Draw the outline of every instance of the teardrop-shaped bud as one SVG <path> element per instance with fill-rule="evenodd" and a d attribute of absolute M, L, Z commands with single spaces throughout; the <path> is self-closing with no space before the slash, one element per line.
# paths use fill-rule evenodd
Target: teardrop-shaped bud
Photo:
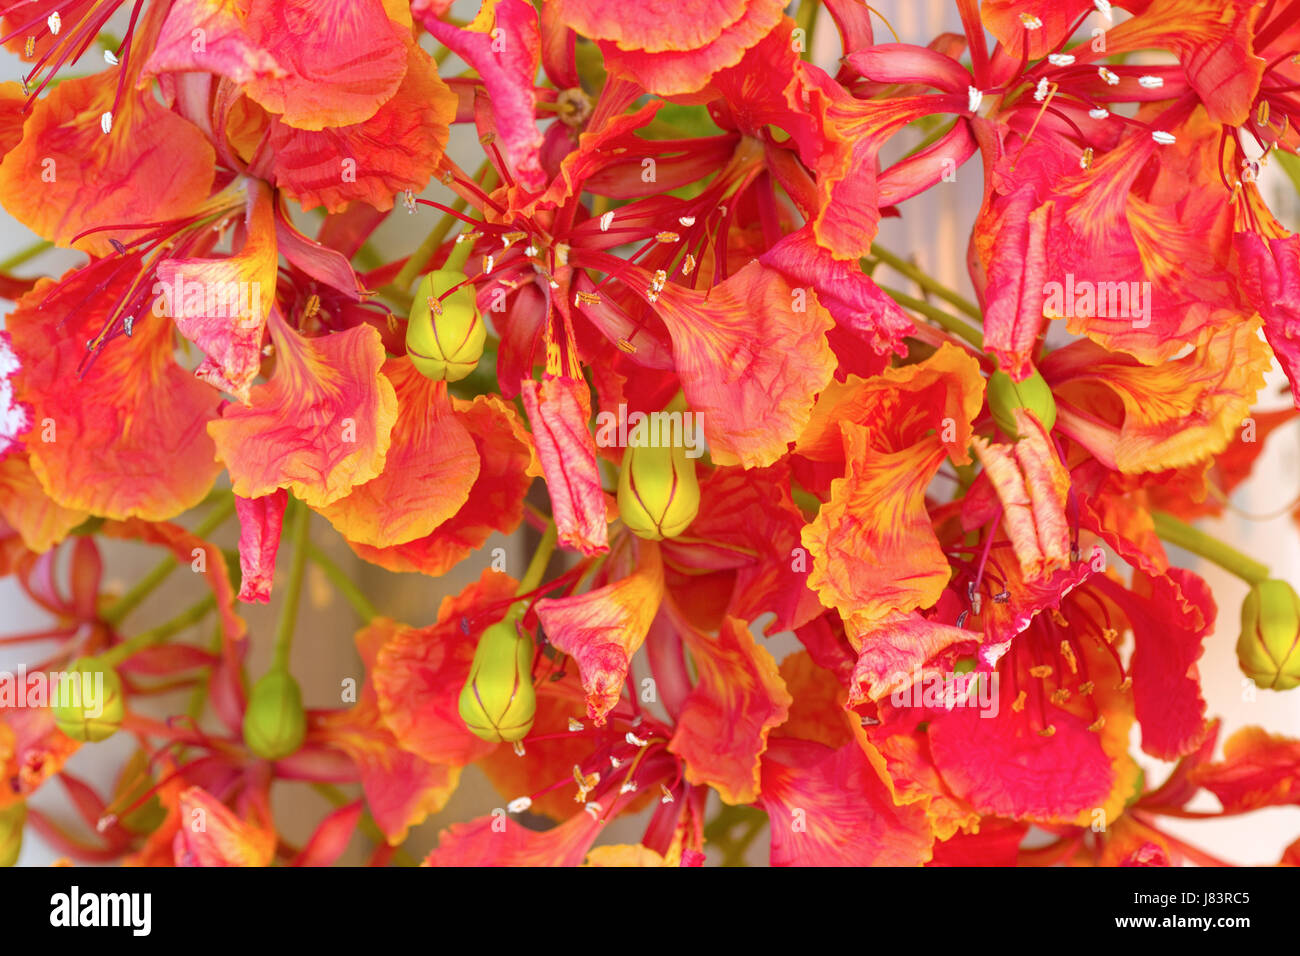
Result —
<path fill-rule="evenodd" d="M 516 624 L 522 609 L 513 611 L 505 619 L 486 628 L 480 637 L 468 677 L 459 697 L 459 713 L 469 730 L 484 740 L 513 742 L 523 739 L 531 728 L 535 714 L 536 700 L 532 679 L 533 641 L 526 635 L 520 633 Z"/>
<path fill-rule="evenodd" d="M 306 731 L 306 719 L 300 687 L 291 674 L 281 668 L 274 668 L 255 683 L 250 693 L 243 724 L 244 742 L 254 754 L 266 760 L 279 760 L 294 753 L 301 747 Z"/>
<path fill-rule="evenodd" d="M 71 739 L 86 742 L 100 742 L 110 737 L 120 728 L 125 716 L 125 700 L 122 682 L 116 671 L 96 658 L 88 657 L 75 660 L 69 670 L 59 676 L 56 685 L 51 688 L 51 710 L 59 730 Z"/>
<path fill-rule="evenodd" d="M 1263 689 L 1286 690 L 1300 686 L 1300 597 L 1286 581 L 1268 579 L 1254 585 L 1243 602 L 1241 616 L 1242 628 L 1237 647 L 1238 662 L 1243 673 Z"/>
<path fill-rule="evenodd" d="M 1024 381 L 1016 382 L 1004 371 L 998 369 L 990 376 L 987 386 L 987 399 L 994 421 L 1005 434 L 1014 439 L 1020 438 L 1014 415 L 1014 408 L 1024 408 L 1031 411 L 1049 433 L 1056 422 L 1057 408 L 1051 388 L 1039 372 L 1035 369 Z"/>
<path fill-rule="evenodd" d="M 466 280 L 464 273 L 452 270 L 436 270 L 424 276 L 419 283 L 408 318 L 406 337 L 407 352 L 416 368 L 425 376 L 434 380 L 458 381 L 471 373 L 482 356 L 486 339 L 486 328 L 477 308 L 473 284 L 465 284 L 444 298 L 438 298 Z"/>
<path fill-rule="evenodd" d="M 621 518 L 631 531 L 643 538 L 654 540 L 676 537 L 690 525 L 698 513 L 700 501 L 700 491 L 693 461 L 688 457 L 684 448 L 672 446 L 658 447 L 628 447 L 625 454 L 619 481 L 618 502 Z"/>
<path fill-rule="evenodd" d="M 26 801 L 18 800 L 8 805 L 0 808 L 0 867 L 10 867 L 15 865 L 21 850 L 24 829 L 27 813 Z"/>

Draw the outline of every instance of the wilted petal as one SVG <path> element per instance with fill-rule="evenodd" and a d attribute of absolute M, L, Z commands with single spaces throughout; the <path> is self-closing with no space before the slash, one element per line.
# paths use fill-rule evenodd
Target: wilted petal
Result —
<path fill-rule="evenodd" d="M 628 576 L 580 595 L 537 601 L 535 608 L 550 644 L 576 661 L 587 696 L 588 715 L 599 727 L 618 702 L 627 678 L 631 659 L 644 641 L 663 595 L 663 569 L 658 547 L 654 542 L 637 540 L 637 568 Z"/>
<path fill-rule="evenodd" d="M 281 488 L 267 496 L 251 499 L 236 496 L 236 509 L 240 524 L 239 553 L 242 581 L 238 597 L 240 601 L 269 603 L 276 557 L 280 540 L 284 515 L 288 500 L 288 493 Z"/>

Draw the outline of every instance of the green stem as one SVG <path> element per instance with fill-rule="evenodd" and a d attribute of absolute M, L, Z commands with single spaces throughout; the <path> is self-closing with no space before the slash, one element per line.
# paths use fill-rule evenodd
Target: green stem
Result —
<path fill-rule="evenodd" d="M 801 0 L 797 13 L 797 23 L 804 31 L 804 51 L 808 59 L 812 60 L 813 48 L 813 39 L 820 10 L 820 0 Z"/>
<path fill-rule="evenodd" d="M 387 837 L 374 821 L 369 811 L 364 810 L 358 822 L 358 828 L 373 842 L 378 845 L 387 845 Z M 312 789 L 319 793 L 336 808 L 355 802 L 350 798 L 335 786 L 327 783 L 312 783 Z M 392 861 L 400 866 L 409 867 L 419 866 L 419 862 L 404 849 L 398 848 L 393 851 Z"/>
<path fill-rule="evenodd" d="M 215 596 L 209 595 L 165 623 L 136 635 L 128 640 L 122 642 L 100 655 L 99 659 L 109 666 L 116 667 L 133 655 L 146 648 L 162 643 L 178 632 L 202 620 L 216 605 Z"/>
<path fill-rule="evenodd" d="M 307 506 L 296 500 L 290 500 L 289 507 L 291 511 L 289 538 L 292 554 L 289 576 L 282 594 L 282 601 L 274 639 L 274 654 L 272 670 L 288 671 L 290 652 L 296 624 L 303 578 L 308 551 L 308 540 L 307 535 L 311 512 Z"/>
<path fill-rule="evenodd" d="M 524 575 L 520 583 L 516 593 L 521 595 L 533 590 L 540 586 L 545 571 L 556 548 L 558 535 L 556 524 L 552 520 L 548 525 Z"/>
<path fill-rule="evenodd" d="M 53 247 L 53 242 L 46 240 L 40 240 L 19 251 L 8 258 L 0 262 L 0 272 L 8 272 L 34 258 L 48 249 Z"/>
<path fill-rule="evenodd" d="M 324 573 L 337 590 L 348 602 L 366 625 L 381 615 L 358 587 L 318 546 L 308 543 L 308 556 Z"/>
<path fill-rule="evenodd" d="M 1152 516 L 1156 532 L 1163 540 L 1201 557 L 1232 573 L 1250 584 L 1257 584 L 1271 577 L 1270 569 L 1265 565 L 1250 558 L 1216 538 L 1196 528 L 1165 512 L 1153 511 Z"/>
<path fill-rule="evenodd" d="M 916 299 L 897 290 L 880 286 L 883 291 L 901 305 L 920 313 L 931 319 L 945 330 L 961 337 L 981 351 L 983 350 L 983 337 L 981 332 L 958 318 L 921 300 Z"/>
<path fill-rule="evenodd" d="M 900 274 L 910 279 L 926 291 L 956 307 L 959 311 L 977 320 L 982 319 L 982 314 L 978 306 L 931 277 L 917 266 L 877 244 L 873 243 L 870 251 L 874 257 Z"/>
<path fill-rule="evenodd" d="M 125 594 L 104 610 L 101 616 L 104 621 L 115 628 L 125 617 L 140 604 L 160 585 L 165 581 L 181 562 L 175 555 L 169 555 L 152 569 Z M 205 538 L 233 514 L 235 509 L 234 495 L 230 495 L 209 514 L 193 532 L 196 537 Z"/>
<path fill-rule="evenodd" d="M 202 714 L 207 704 L 210 682 L 210 677 L 214 668 L 208 667 L 203 670 L 202 675 L 191 694 L 187 707 L 186 713 L 193 720 L 197 721 Z M 212 638 L 209 642 L 208 649 L 213 655 L 219 655 L 223 645 L 223 632 L 219 625 L 215 630 Z"/>

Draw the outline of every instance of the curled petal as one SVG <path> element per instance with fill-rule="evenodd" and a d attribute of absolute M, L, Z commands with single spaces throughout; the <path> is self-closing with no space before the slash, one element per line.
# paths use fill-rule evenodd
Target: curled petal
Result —
<path fill-rule="evenodd" d="M 608 551 L 607 506 L 596 459 L 594 442 L 588 424 L 591 417 L 589 392 L 585 380 L 549 375 L 540 384 L 530 379 L 521 383 L 521 397 L 532 426 L 535 446 L 551 497 L 560 543 L 590 556 Z"/>
<path fill-rule="evenodd" d="M 240 522 L 239 553 L 242 581 L 238 597 L 243 602 L 269 603 L 276 559 L 288 497 L 287 491 L 280 489 L 267 496 L 251 499 L 236 497 L 236 509 Z"/>

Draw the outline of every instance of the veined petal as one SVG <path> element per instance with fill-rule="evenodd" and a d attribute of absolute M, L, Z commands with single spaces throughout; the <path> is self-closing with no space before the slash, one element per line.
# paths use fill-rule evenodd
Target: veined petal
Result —
<path fill-rule="evenodd" d="M 127 242 L 141 234 L 129 224 L 157 222 L 184 217 L 209 196 L 213 181 L 215 153 L 198 127 L 158 103 L 152 95 L 125 90 L 109 136 L 101 130 L 101 115 L 112 110 L 118 79 L 117 67 L 89 77 L 66 79 L 34 103 L 24 125 L 22 141 L 0 161 L 0 200 L 11 215 L 40 235 L 62 246 L 70 246 L 100 257 L 114 253 L 109 237 Z M 73 237 L 89 229 L 118 224 L 123 228 L 97 232 L 73 242 Z"/>
<path fill-rule="evenodd" d="M 693 784 L 708 784 L 717 790 L 725 804 L 752 803 L 759 795 L 760 769 L 771 729 L 786 720 L 793 699 L 786 688 L 771 654 L 756 643 L 745 622 L 728 616 L 716 637 L 710 637 L 686 625 L 681 627 L 682 637 L 691 651 L 700 676 L 677 719 L 677 726 L 668 748 L 686 761 L 685 778 Z"/>
<path fill-rule="evenodd" d="M 219 419 L 207 425 L 220 460 L 227 466 L 236 495 L 258 498 L 284 487 L 313 508 L 331 504 L 382 472 L 398 410 L 395 388 L 381 372 L 385 352 L 378 332 L 366 325 L 312 339 L 301 337 L 273 310 L 269 324 L 277 359 L 276 372 L 269 383 L 252 388 L 249 407 L 226 404 Z"/>
<path fill-rule="evenodd" d="M 204 425 L 214 417 L 219 399 L 215 391 L 175 363 L 172 324 L 151 314 L 140 319 L 132 336 L 108 339 L 92 357 L 86 344 L 101 332 L 106 309 L 123 292 L 133 276 L 117 275 L 102 292 L 85 269 L 64 274 L 55 299 L 45 302 L 55 283 L 42 279 L 5 320 L 23 367 L 18 378 L 18 397 L 30 405 L 34 421 L 51 440 L 28 442 L 31 466 L 46 493 L 63 508 L 114 518 L 168 519 L 202 501 L 219 471 Z"/>
<path fill-rule="evenodd" d="M 437 577 L 482 546 L 493 532 L 512 533 L 523 519 L 523 499 L 532 480 L 535 458 L 530 437 L 514 408 L 493 395 L 485 395 L 470 402 L 453 399 L 454 414 L 472 437 L 478 456 L 477 476 L 461 509 L 423 538 L 384 548 L 348 542 L 361 558 L 392 571 L 418 572 Z"/>
<path fill-rule="evenodd" d="M 88 511 L 64 508 L 46 494 L 32 470 L 28 456 L 24 453 L 12 453 L 0 461 L 0 515 L 8 525 L 17 531 L 26 547 L 36 553 L 43 553 L 65 538 L 70 531 L 90 516 Z"/>
<path fill-rule="evenodd" d="M 656 306 L 672 338 L 676 366 L 690 407 L 701 417 L 714 462 L 725 465 L 766 466 L 780 458 L 808 421 L 816 394 L 830 381 L 836 362 L 825 335 L 835 322 L 810 289 L 793 287 L 776 271 L 753 262 L 704 294 L 670 283 L 661 290 Z"/>
<path fill-rule="evenodd" d="M 395 195 L 409 189 L 417 193 L 423 190 L 440 164 L 456 109 L 456 96 L 439 77 L 433 59 L 413 42 L 409 43 L 407 69 L 399 89 L 371 117 L 360 123 L 311 131 L 296 128 L 273 115 L 254 167 L 308 210 L 323 205 L 328 213 L 343 211 L 351 201 L 363 201 L 380 210 L 392 209 Z M 404 144 L 402 149 L 389 148 L 394 143 Z"/>
<path fill-rule="evenodd" d="M 584 380 L 547 374 L 541 384 L 530 378 L 521 383 L 521 397 L 532 427 L 534 442 L 550 495 L 561 544 L 591 556 L 608 551 L 607 505 L 596 460 L 594 440 L 589 429 L 591 414 L 588 388 Z"/>
<path fill-rule="evenodd" d="M 406 356 L 387 360 L 383 372 L 395 389 L 398 401 L 398 413 L 383 470 L 377 477 L 355 487 L 349 494 L 319 510 L 349 542 L 381 549 L 426 537 L 463 508 L 479 475 L 479 459 L 472 437 L 459 416 L 453 412 L 444 382 L 434 382 L 419 373 Z"/>
<path fill-rule="evenodd" d="M 166 316 L 171 318 L 180 332 L 203 351 L 209 360 L 199 370 L 200 377 L 248 405 L 249 392 L 261 366 L 263 337 L 268 311 L 275 301 L 278 261 L 272 192 L 259 182 L 249 180 L 245 221 L 245 239 L 239 255 L 209 259 L 164 259 L 157 264 L 157 292 L 161 293 Z"/>
<path fill-rule="evenodd" d="M 762 805 L 772 820 L 771 861 L 772 866 L 915 866 L 930 860 L 933 833 L 923 810 L 916 805 L 897 806 L 876 765 L 856 740 L 834 749 L 823 744 L 786 738 L 774 739 L 762 763 Z"/>

